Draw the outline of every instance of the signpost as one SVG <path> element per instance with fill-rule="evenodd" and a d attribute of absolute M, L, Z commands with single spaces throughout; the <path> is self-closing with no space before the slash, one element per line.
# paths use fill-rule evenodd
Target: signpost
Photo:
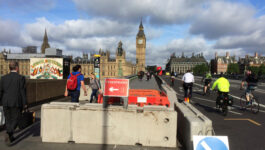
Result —
<path fill-rule="evenodd" d="M 94 71 L 96 78 L 98 78 L 99 80 L 100 76 L 100 55 L 94 55 Z"/>
<path fill-rule="evenodd" d="M 193 136 L 193 144 L 194 150 L 229 150 L 228 137 L 226 136 Z"/>
<path fill-rule="evenodd" d="M 115 79 L 107 78 L 106 80 L 105 78 L 104 94 L 104 96 L 121 97 L 128 97 L 129 89 L 129 79 Z"/>
<path fill-rule="evenodd" d="M 105 80 L 104 92 L 103 97 L 103 107 L 106 107 L 107 105 L 107 101 L 108 97 L 122 97 L 122 98 L 124 102 L 124 107 L 126 108 L 128 107 L 128 103 L 129 87 L 129 79 L 116 79 L 108 78 L 106 79 Z"/>

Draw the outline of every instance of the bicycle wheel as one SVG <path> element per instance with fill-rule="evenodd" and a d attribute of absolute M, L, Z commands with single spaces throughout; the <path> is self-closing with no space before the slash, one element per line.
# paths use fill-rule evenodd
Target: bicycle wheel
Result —
<path fill-rule="evenodd" d="M 257 98 L 255 96 L 253 99 L 252 97 L 251 104 L 251 111 L 255 114 L 259 112 L 259 106 L 260 108 L 259 103 L 259 102 Z"/>
<path fill-rule="evenodd" d="M 242 110 L 245 110 L 246 108 L 246 96 L 244 95 L 242 95 L 240 99 L 240 105 Z"/>
<path fill-rule="evenodd" d="M 222 106 L 222 114 L 225 116 L 227 116 L 228 110 L 227 106 L 228 105 L 224 104 Z"/>

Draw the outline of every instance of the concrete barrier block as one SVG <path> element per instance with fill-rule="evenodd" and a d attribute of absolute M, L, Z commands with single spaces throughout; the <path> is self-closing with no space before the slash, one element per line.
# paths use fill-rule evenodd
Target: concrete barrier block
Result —
<path fill-rule="evenodd" d="M 41 133 L 42 141 L 44 142 L 48 142 L 67 143 L 68 141 L 72 141 L 71 126 L 72 120 L 71 115 L 72 109 L 74 109 L 74 106 L 69 105 L 51 104 L 43 104 L 41 108 Z"/>
<path fill-rule="evenodd" d="M 147 146 L 152 146 L 171 147 L 176 147 L 177 145 L 176 143 L 177 139 L 176 134 L 177 136 L 177 113 L 174 111 L 162 110 L 157 109 L 157 107 L 151 108 L 153 107 L 145 107 L 143 113 L 138 114 L 139 119 L 138 122 L 139 122 L 138 131 L 140 135 L 139 137 L 139 141 L 142 145 Z"/>
<path fill-rule="evenodd" d="M 136 107 L 130 107 L 126 110 L 119 106 L 111 106 L 106 109 L 84 105 L 76 109 L 73 113 L 73 140 L 77 143 L 107 144 L 130 145 L 141 144 L 144 146 L 146 146 L 176 147 L 176 132 L 177 116 L 176 112 L 164 110 L 166 111 L 157 110 L 157 107 L 152 108 L 150 107 L 142 109 L 133 109 Z"/>
<path fill-rule="evenodd" d="M 136 126 L 137 122 L 128 122 L 128 118 L 136 118 L 136 111 L 129 111 L 123 112 L 122 109 L 118 109 L 115 111 L 113 111 L 113 108 L 104 109 L 100 107 L 92 107 L 85 105 L 87 106 L 82 106 L 76 109 L 73 113 L 73 138 L 76 143 L 80 143 L 103 144 L 111 144 L 130 145 L 134 145 L 136 140 L 136 132 L 130 132 L 131 129 L 130 126 Z"/>

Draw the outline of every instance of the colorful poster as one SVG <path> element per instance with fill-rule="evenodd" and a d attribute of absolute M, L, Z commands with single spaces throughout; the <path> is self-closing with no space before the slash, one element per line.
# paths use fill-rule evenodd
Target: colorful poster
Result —
<path fill-rule="evenodd" d="M 63 79 L 63 58 L 30 58 L 30 79 Z"/>

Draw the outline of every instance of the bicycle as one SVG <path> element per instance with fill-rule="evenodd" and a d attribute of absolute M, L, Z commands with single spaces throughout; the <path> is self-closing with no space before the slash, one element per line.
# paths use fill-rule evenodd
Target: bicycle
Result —
<path fill-rule="evenodd" d="M 233 101 L 232 99 L 228 94 L 224 93 L 220 93 L 218 97 L 217 98 L 216 104 L 216 108 L 220 110 L 221 108 L 221 114 L 222 112 L 223 116 L 227 116 L 228 112 L 228 106 L 232 106 L 233 105 Z"/>
<path fill-rule="evenodd" d="M 203 95 L 205 95 L 209 96 L 211 93 L 210 89 L 210 85 L 207 85 L 206 92 L 205 94 L 204 91 L 204 86 L 203 89 Z"/>
<path fill-rule="evenodd" d="M 258 97 L 257 97 L 253 95 L 253 91 L 254 91 L 256 87 L 252 89 L 250 89 L 249 96 L 249 102 L 246 99 L 246 91 L 240 98 L 240 105 L 242 110 L 246 110 L 249 106 L 250 108 L 252 112 L 252 113 L 257 114 L 259 111 L 260 105 L 259 107 L 259 102 Z M 247 107 L 247 103 L 249 103 L 249 104 Z"/>
<path fill-rule="evenodd" d="M 187 101 L 189 103 L 191 99 L 191 91 L 192 85 L 187 85 L 187 97 L 184 97 L 184 101 Z"/>

